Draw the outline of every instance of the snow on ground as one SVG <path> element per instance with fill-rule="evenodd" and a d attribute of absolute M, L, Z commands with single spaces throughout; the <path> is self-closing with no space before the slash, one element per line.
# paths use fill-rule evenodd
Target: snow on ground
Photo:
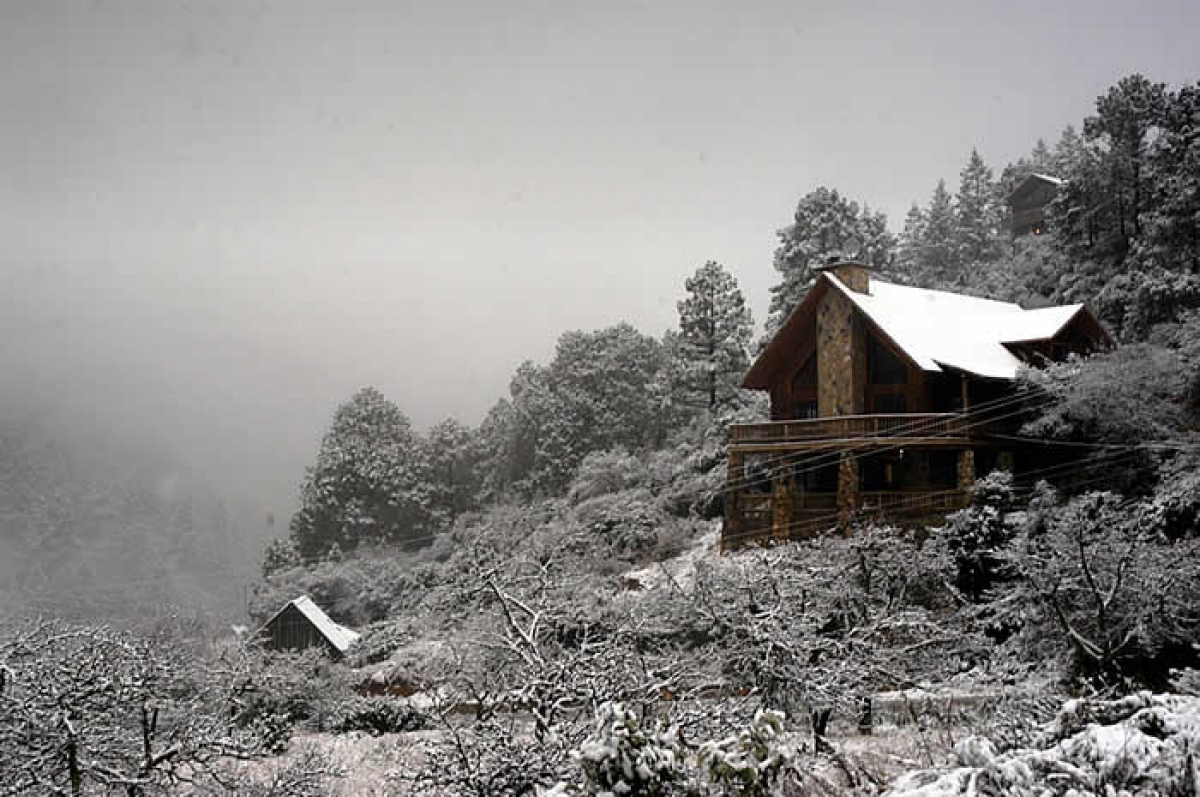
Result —
<path fill-rule="evenodd" d="M 627 572 L 623 575 L 623 581 L 640 589 L 654 589 L 666 586 L 670 580 L 674 580 L 682 588 L 689 588 L 693 582 L 697 565 L 700 561 L 719 555 L 721 521 L 712 521 L 709 531 L 697 538 L 693 545 L 677 557 Z"/>
<path fill-rule="evenodd" d="M 1030 746 L 997 754 L 986 740 L 965 739 L 955 747 L 958 767 L 912 771 L 896 780 L 886 797 L 956 797 L 960 795 L 1001 794 L 1025 797 L 1072 794 L 1076 797 L 1122 797 L 1140 795 L 1200 794 L 1200 761 L 1196 760 L 1200 743 L 1200 697 L 1141 693 L 1114 701 L 1072 700 L 1065 704 L 1057 717 L 1046 725 Z"/>

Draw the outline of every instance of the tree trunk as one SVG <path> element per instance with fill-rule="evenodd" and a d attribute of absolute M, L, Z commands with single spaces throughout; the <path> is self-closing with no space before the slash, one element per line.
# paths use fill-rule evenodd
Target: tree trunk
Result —
<path fill-rule="evenodd" d="M 828 727 L 832 712 L 832 708 L 825 707 L 810 710 L 810 719 L 812 728 L 814 747 L 814 752 L 832 752 L 832 747 L 827 740 Z"/>
<path fill-rule="evenodd" d="M 860 734 L 865 735 L 871 735 L 873 730 L 873 706 L 871 696 L 859 697 L 858 718 L 857 724 Z"/>

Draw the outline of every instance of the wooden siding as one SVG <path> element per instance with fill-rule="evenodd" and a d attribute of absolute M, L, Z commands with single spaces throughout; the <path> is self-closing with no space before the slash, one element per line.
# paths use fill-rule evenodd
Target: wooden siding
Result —
<path fill-rule="evenodd" d="M 314 647 L 323 647 L 331 656 L 340 657 L 340 653 L 309 620 L 300 610 L 293 605 L 289 605 L 269 621 L 263 630 L 264 644 L 269 648 L 276 650 L 302 650 Z"/>

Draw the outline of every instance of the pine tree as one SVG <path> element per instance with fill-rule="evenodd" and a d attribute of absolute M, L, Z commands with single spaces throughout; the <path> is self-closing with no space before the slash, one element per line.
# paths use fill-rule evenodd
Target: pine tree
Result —
<path fill-rule="evenodd" d="M 922 257 L 922 249 L 925 239 L 926 216 L 923 210 L 914 202 L 906 215 L 903 230 L 899 238 L 895 269 L 899 277 L 906 281 L 916 281 L 920 272 Z"/>
<path fill-rule="evenodd" d="M 1170 94 L 1166 100 L 1160 133 L 1150 147 L 1145 174 L 1150 198 L 1145 216 L 1145 235 L 1141 249 L 1150 261 L 1165 269 L 1200 275 L 1200 144 L 1200 81 Z"/>
<path fill-rule="evenodd" d="M 1073 125 L 1067 125 L 1063 130 L 1059 140 L 1054 148 L 1051 160 L 1051 165 L 1055 176 L 1063 177 L 1074 172 L 1079 162 L 1084 156 L 1085 143 L 1080 135 Z"/>
<path fill-rule="evenodd" d="M 1049 174 L 1053 176 L 1055 171 L 1053 155 L 1044 139 L 1039 137 L 1036 142 L 1027 159 L 1031 173 Z"/>
<path fill-rule="evenodd" d="M 430 479 L 432 490 L 431 500 L 438 513 L 448 520 L 478 506 L 482 484 L 482 464 L 484 457 L 484 449 L 479 436 L 475 431 L 453 418 L 449 418 L 431 427 L 425 442 L 426 454 L 430 469 Z"/>
<path fill-rule="evenodd" d="M 861 209 L 858 203 L 844 197 L 837 190 L 821 186 L 803 197 L 798 204 L 792 224 L 777 233 L 780 243 L 775 253 L 774 267 L 780 274 L 780 282 L 771 289 L 772 295 L 766 332 L 770 337 L 807 291 L 815 275 L 814 268 L 827 262 L 830 257 L 837 256 L 858 259 L 875 266 L 885 266 L 891 255 L 894 241 L 886 229 L 886 218 L 883 214 Z"/>
<path fill-rule="evenodd" d="M 957 220 L 952 197 L 946 188 L 944 179 L 938 181 L 925 214 L 924 233 L 921 244 L 922 262 L 918 272 L 925 287 L 943 287 L 955 284 L 959 275 L 958 261 L 955 255 L 955 242 L 957 230 Z"/>
<path fill-rule="evenodd" d="M 1067 249 L 1078 259 L 1089 258 L 1110 266 L 1120 263 L 1141 236 L 1143 214 L 1150 210 L 1150 187 L 1146 174 L 1150 144 L 1163 120 L 1167 102 L 1165 85 L 1152 83 L 1139 74 L 1122 80 L 1096 101 L 1096 114 L 1084 120 L 1084 143 L 1065 136 L 1060 148 L 1069 168 L 1064 174 L 1068 183 L 1059 193 L 1052 216 Z"/>
<path fill-rule="evenodd" d="M 955 244 L 957 259 L 960 264 L 977 264 L 990 262 L 997 255 L 999 244 L 999 207 L 992 171 L 984 162 L 977 150 L 973 149 L 967 164 L 960 173 L 960 185 L 955 204 L 956 217 Z"/>
<path fill-rule="evenodd" d="M 303 559 L 310 561 L 323 555 L 335 545 L 347 552 L 366 542 L 401 542 L 407 539 L 424 539 L 435 526 L 435 516 L 430 501 L 429 473 L 423 447 L 403 412 L 376 389 L 367 386 L 336 410 L 330 430 L 324 436 L 315 466 L 308 470 L 301 491 L 301 506 L 291 523 L 291 534 Z"/>
<path fill-rule="evenodd" d="M 1166 103 L 1166 90 L 1164 84 L 1154 84 L 1141 75 L 1133 75 L 1123 79 L 1097 100 L 1097 115 L 1085 119 L 1084 133 L 1089 141 L 1099 141 L 1105 146 L 1115 197 L 1119 205 L 1119 233 L 1125 239 L 1141 236 L 1141 216 L 1145 206 L 1146 188 L 1143 173 L 1152 129 L 1160 124 Z"/>
<path fill-rule="evenodd" d="M 676 349 L 685 403 L 706 408 L 711 412 L 730 404 L 737 395 L 737 386 L 748 365 L 748 349 L 752 328 L 752 318 L 735 278 L 715 261 L 708 261 L 684 282 L 688 296 L 677 303 L 680 335 Z"/>
<path fill-rule="evenodd" d="M 858 224 L 858 252 L 851 253 L 853 257 L 878 268 L 884 268 L 890 265 L 896 245 L 896 237 L 887 229 L 887 217 L 883 211 L 874 211 L 864 202 Z"/>

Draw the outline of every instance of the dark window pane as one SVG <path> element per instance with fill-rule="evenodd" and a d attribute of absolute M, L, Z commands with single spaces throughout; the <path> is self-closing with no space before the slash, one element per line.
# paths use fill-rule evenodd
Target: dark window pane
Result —
<path fill-rule="evenodd" d="M 943 487 L 957 487 L 957 475 L 958 451 L 935 451 L 930 453 L 930 480 L 934 486 Z"/>
<path fill-rule="evenodd" d="M 815 352 L 806 359 L 806 360 L 797 371 L 793 379 L 793 387 L 804 387 L 815 388 L 817 385 L 817 356 Z"/>
<path fill-rule="evenodd" d="M 882 414 L 898 414 L 907 412 L 907 403 L 905 394 L 877 394 L 874 399 L 874 412 Z"/>
<path fill-rule="evenodd" d="M 814 400 L 801 400 L 793 402 L 792 414 L 791 417 L 797 419 L 809 419 L 818 417 L 818 403 Z"/>
<path fill-rule="evenodd" d="M 870 383 L 881 385 L 901 385 L 907 383 L 907 369 L 904 363 L 873 335 L 868 335 L 868 370 Z"/>

